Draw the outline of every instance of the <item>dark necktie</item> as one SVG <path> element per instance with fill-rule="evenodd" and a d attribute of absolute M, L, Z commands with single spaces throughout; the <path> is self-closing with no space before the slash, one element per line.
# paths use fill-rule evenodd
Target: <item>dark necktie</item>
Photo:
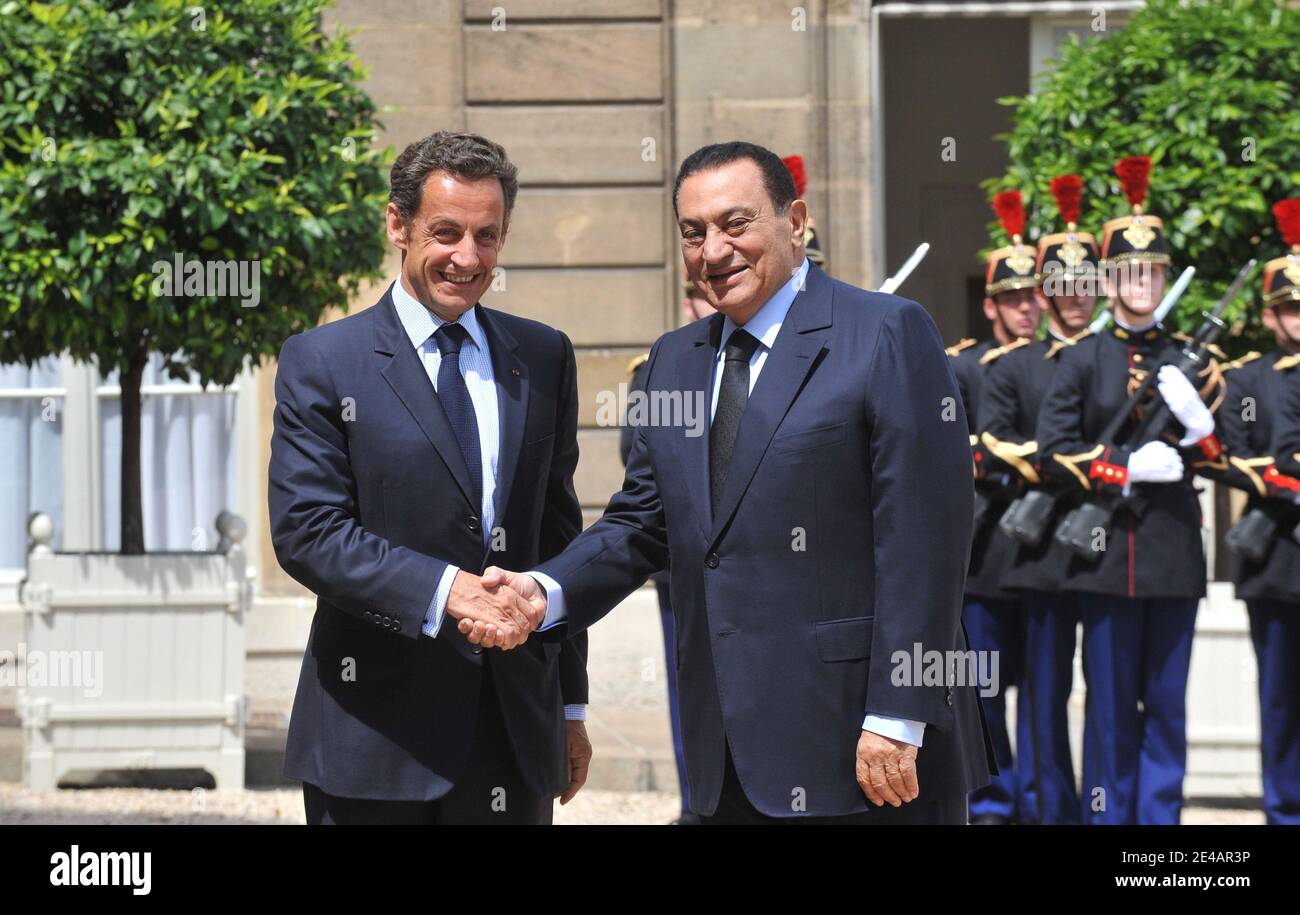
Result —
<path fill-rule="evenodd" d="M 710 434 L 710 475 L 712 508 L 716 512 L 726 479 L 741 420 L 749 394 L 749 361 L 760 344 L 756 338 L 742 329 L 736 329 L 726 343 L 719 393 Z"/>
<path fill-rule="evenodd" d="M 443 323 L 432 336 L 441 354 L 438 376 L 437 394 L 457 439 L 469 472 L 476 514 L 482 503 L 482 476 L 481 453 L 477 421 L 472 401 L 460 369 L 459 353 L 469 335 L 464 327 L 457 323 Z"/>

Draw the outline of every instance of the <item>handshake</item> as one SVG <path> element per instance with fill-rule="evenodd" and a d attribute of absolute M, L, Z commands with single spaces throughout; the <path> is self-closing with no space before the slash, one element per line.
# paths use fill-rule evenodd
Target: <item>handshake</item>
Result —
<path fill-rule="evenodd" d="M 447 614 L 457 619 L 458 630 L 474 645 L 509 650 L 523 644 L 530 633 L 543 624 L 547 608 L 546 591 L 529 575 L 511 572 L 492 566 L 480 577 L 462 570 L 455 576 L 445 609 Z"/>

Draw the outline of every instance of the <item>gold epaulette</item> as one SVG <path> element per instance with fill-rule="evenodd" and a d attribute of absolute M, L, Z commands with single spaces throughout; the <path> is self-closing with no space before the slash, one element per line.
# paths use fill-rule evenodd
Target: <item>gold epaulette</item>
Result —
<path fill-rule="evenodd" d="M 1095 333 L 1091 328 L 1085 328 L 1083 331 L 1065 340 L 1055 340 L 1045 355 L 1044 359 L 1051 359 L 1063 349 L 1067 347 L 1073 346 L 1083 339 Z"/>
<path fill-rule="evenodd" d="M 1224 372 L 1240 368 L 1247 364 L 1263 357 L 1259 351 L 1250 351 L 1242 357 L 1220 365 L 1220 370 Z"/>
<path fill-rule="evenodd" d="M 648 360 L 650 354 L 646 353 L 635 357 L 628 363 L 626 371 L 629 375 L 634 373 L 638 368 Z"/>
<path fill-rule="evenodd" d="M 1030 344 L 1032 342 L 1030 338 L 1023 337 L 1003 346 L 991 349 L 982 356 L 980 360 L 980 365 L 987 365 L 1004 355 L 1017 349 Z"/>
<path fill-rule="evenodd" d="M 962 351 L 974 345 L 978 342 L 975 338 L 964 338 L 957 343 L 945 349 L 945 353 L 950 357 L 958 355 Z"/>
<path fill-rule="evenodd" d="M 1278 360 L 1274 366 L 1274 370 L 1279 371 L 1287 371 L 1295 367 L 1300 364 L 1300 352 Z"/>

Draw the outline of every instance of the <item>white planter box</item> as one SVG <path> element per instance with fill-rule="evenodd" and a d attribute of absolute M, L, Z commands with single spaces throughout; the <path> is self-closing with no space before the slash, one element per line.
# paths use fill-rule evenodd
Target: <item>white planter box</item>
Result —
<path fill-rule="evenodd" d="M 30 526 L 33 543 L 20 593 L 24 614 L 23 677 L 18 683 L 17 706 L 24 730 L 24 784 L 35 789 L 52 789 L 72 770 L 202 768 L 211 773 L 219 787 L 243 787 L 246 702 L 244 694 L 245 618 L 254 594 L 240 542 L 245 532 L 243 520 L 223 512 L 217 523 L 226 547 L 218 552 L 158 553 L 134 556 L 105 553 L 53 553 L 47 546 L 53 531 L 47 515 L 35 515 Z"/>

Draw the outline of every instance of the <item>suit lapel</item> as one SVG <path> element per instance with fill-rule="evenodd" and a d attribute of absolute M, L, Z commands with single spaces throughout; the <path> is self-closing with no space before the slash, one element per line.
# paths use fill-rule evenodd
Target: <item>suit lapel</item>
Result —
<path fill-rule="evenodd" d="M 479 305 L 478 318 L 485 331 L 489 344 L 497 394 L 500 428 L 497 479 L 494 501 L 496 522 L 500 525 L 509 502 L 509 498 L 522 448 L 522 440 L 526 427 L 530 390 L 527 366 L 518 356 L 518 343 L 495 312 Z"/>
<path fill-rule="evenodd" d="M 790 308 L 746 404 L 717 514 L 713 517 L 709 542 L 712 547 L 735 512 L 777 428 L 797 396 L 824 346 L 824 335 L 812 333 L 830 326 L 832 289 L 829 279 L 814 265 L 810 265 L 804 290 L 797 295 Z"/>
<path fill-rule="evenodd" d="M 388 357 L 381 370 L 382 375 L 436 450 L 462 492 L 467 503 L 475 508 L 469 473 L 454 433 L 419 356 L 402 326 L 392 299 L 390 287 L 375 308 L 379 309 L 375 324 L 375 353 Z"/>

